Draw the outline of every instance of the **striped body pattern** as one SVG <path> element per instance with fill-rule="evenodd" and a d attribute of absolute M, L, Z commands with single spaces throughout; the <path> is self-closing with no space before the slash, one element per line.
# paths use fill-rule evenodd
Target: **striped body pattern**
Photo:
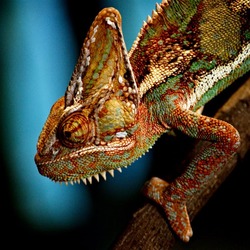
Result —
<path fill-rule="evenodd" d="M 237 151 L 241 140 L 236 129 L 228 123 L 195 112 L 236 80 L 250 70 L 250 0 L 163 0 L 161 4 L 156 4 L 156 8 L 144 23 L 134 43 L 128 53 L 125 45 L 121 25 L 121 16 L 115 8 L 106 8 L 101 10 L 93 22 L 85 39 L 81 52 L 65 94 L 52 107 L 38 140 L 35 161 L 41 174 L 55 181 L 73 183 L 82 181 L 91 184 L 93 176 L 98 182 L 101 175 L 105 180 L 107 171 L 113 176 L 113 172 L 129 165 L 148 151 L 163 133 L 168 133 L 172 130 L 178 130 L 189 136 L 212 142 L 201 153 L 190 162 L 183 174 L 169 184 L 157 178 L 152 178 L 145 189 L 145 194 L 162 207 L 173 230 L 182 240 L 187 242 L 193 234 L 186 208 L 186 200 L 204 184 L 213 174 L 214 168 L 221 168 L 227 159 Z"/>

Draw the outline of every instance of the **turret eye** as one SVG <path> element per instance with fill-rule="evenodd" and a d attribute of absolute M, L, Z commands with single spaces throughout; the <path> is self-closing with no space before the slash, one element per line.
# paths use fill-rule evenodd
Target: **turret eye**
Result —
<path fill-rule="evenodd" d="M 75 112 L 66 117 L 63 121 L 59 124 L 57 134 L 58 132 L 58 137 L 62 144 L 66 146 L 67 147 L 75 147 L 82 146 L 85 142 L 88 137 L 89 131 L 88 120 L 86 116 L 79 112 Z"/>

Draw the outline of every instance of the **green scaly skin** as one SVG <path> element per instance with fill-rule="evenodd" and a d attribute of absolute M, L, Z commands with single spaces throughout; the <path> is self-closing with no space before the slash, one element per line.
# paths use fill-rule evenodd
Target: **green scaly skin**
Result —
<path fill-rule="evenodd" d="M 129 165 L 149 150 L 163 133 L 169 133 L 173 128 L 193 137 L 212 142 L 187 166 L 186 171 L 169 185 L 162 180 L 155 178 L 148 182 L 145 188 L 145 194 L 163 207 L 169 222 L 176 234 L 184 241 L 188 241 L 193 234 L 186 208 L 186 200 L 196 192 L 213 174 L 215 168 L 222 168 L 226 160 L 237 151 L 241 139 L 236 129 L 226 122 L 204 116 L 195 112 L 250 69 L 250 12 L 250 0 L 243 1 L 237 0 L 171 0 L 156 4 L 156 8 L 141 29 L 131 49 L 128 54 L 123 38 L 120 13 L 112 8 L 105 8 L 99 13 L 91 26 L 83 45 L 82 50 L 64 97 L 60 98 L 54 105 L 39 137 L 35 159 L 39 172 L 55 181 L 72 183 L 82 181 L 92 183 L 92 176 L 99 180 L 100 174 L 105 180 L 107 170 L 112 174 L 114 170 Z"/>

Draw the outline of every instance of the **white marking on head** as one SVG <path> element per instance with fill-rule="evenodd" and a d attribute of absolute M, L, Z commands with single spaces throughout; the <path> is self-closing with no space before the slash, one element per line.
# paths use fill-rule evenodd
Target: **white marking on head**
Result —
<path fill-rule="evenodd" d="M 123 77 L 121 76 L 119 76 L 118 81 L 120 84 L 123 82 Z"/>
<path fill-rule="evenodd" d="M 120 131 L 122 132 L 117 132 L 116 135 L 117 138 L 125 138 L 127 136 L 127 132 L 125 131 Z"/>
<path fill-rule="evenodd" d="M 114 29 L 116 29 L 116 27 L 115 23 L 111 21 L 109 17 L 105 17 L 107 18 L 105 19 L 108 25 L 109 25 Z"/>

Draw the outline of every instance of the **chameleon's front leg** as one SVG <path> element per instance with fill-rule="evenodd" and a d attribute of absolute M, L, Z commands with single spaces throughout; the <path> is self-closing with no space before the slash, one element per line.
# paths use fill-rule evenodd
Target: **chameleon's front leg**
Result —
<path fill-rule="evenodd" d="M 240 139 L 238 132 L 233 126 L 223 121 L 201 115 L 188 110 L 183 110 L 180 108 L 171 111 L 171 117 L 167 118 L 168 124 L 190 136 L 197 138 L 211 141 L 210 145 L 203 149 L 203 151 L 194 158 L 187 167 L 184 173 L 169 185 L 164 181 L 158 178 L 153 178 L 145 185 L 144 192 L 147 196 L 162 206 L 167 216 L 167 218 L 172 228 L 175 232 L 182 240 L 188 242 L 192 234 L 192 230 L 186 208 L 186 200 L 190 198 L 194 193 L 198 191 L 205 182 L 212 176 L 216 168 L 221 168 L 230 155 L 236 152 L 239 145 Z"/>

